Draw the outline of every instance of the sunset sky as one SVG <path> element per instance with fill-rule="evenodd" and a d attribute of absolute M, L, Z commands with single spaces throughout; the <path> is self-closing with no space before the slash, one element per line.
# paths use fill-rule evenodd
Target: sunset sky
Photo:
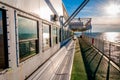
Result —
<path fill-rule="evenodd" d="M 102 31 L 103 32 L 115 32 L 117 31 L 118 33 L 118 29 L 120 32 L 120 0 L 90 0 L 89 2 L 83 9 L 76 17 L 80 17 L 85 18 L 85 17 L 92 18 L 93 30 L 100 32 Z M 65 5 L 69 15 L 71 15 L 74 10 L 84 1 L 82 0 L 63 0 L 63 1 Z M 109 27 L 103 26 L 103 23 L 105 25 L 110 25 Z M 112 27 L 113 25 L 118 25 L 113 27 Z M 99 27 L 97 26 L 94 25 L 99 25 Z M 101 24 L 102 26 L 100 26 Z"/>

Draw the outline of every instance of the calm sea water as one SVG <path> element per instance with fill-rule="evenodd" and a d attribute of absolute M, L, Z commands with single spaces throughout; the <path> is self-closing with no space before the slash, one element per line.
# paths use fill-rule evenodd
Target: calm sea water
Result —
<path fill-rule="evenodd" d="M 98 32 L 104 32 L 102 33 L 91 33 L 91 36 L 94 37 L 94 36 L 101 39 L 112 42 L 120 42 L 120 24 L 92 24 L 92 32 L 95 32 L 93 31 Z"/>
<path fill-rule="evenodd" d="M 100 39 L 107 41 L 118 43 L 120 43 L 120 32 L 106 32 L 102 33 L 87 33 L 88 36 Z"/>

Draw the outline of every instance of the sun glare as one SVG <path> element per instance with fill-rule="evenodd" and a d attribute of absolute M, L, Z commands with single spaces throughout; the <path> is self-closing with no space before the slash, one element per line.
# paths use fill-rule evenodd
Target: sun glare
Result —
<path fill-rule="evenodd" d="M 117 39 L 119 35 L 119 33 L 115 32 L 106 32 L 108 33 L 104 33 L 105 39 L 106 40 L 112 42 L 116 42 Z"/>
<path fill-rule="evenodd" d="M 112 16 L 117 16 L 118 14 L 119 12 L 120 14 L 120 6 L 119 6 L 115 4 L 111 4 L 108 6 L 106 6 L 106 10 L 107 14 L 111 15 Z"/>

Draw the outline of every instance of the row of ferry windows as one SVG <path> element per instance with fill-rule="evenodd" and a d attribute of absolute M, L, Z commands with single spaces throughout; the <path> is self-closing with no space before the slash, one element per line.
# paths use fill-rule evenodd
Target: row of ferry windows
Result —
<path fill-rule="evenodd" d="M 23 61 L 35 54 L 39 53 L 39 39 L 38 22 L 39 21 L 35 20 L 21 16 L 18 15 L 18 31 L 19 47 L 18 45 L 19 49 L 19 53 L 20 61 Z M 6 25 L 5 22 L 7 22 L 3 19 L 6 19 L 5 11 L 1 9 L 0 10 L 0 69 L 7 68 L 8 66 L 8 53 L 6 49 L 7 49 L 7 43 L 6 45 L 7 39 L 7 29 L 5 29 Z M 50 25 L 46 24 L 43 23 L 43 35 L 42 33 L 43 43 L 42 42 L 43 49 L 44 51 L 49 48 L 51 47 L 51 41 L 53 44 L 53 45 L 57 44 L 59 40 L 60 41 L 61 41 L 61 29 L 59 29 L 56 27 L 55 26 L 51 27 Z M 64 31 L 62 31 L 64 33 L 63 40 L 67 39 L 70 36 L 70 32 Z M 51 35 L 52 33 L 52 37 L 51 39 Z M 4 12 L 4 16 L 3 14 Z M 58 38 L 59 35 L 59 39 Z M 52 41 L 51 40 L 52 38 Z"/>
<path fill-rule="evenodd" d="M 38 22 L 34 20 L 19 16 L 18 17 L 18 25 L 19 41 L 19 52 L 20 60 L 22 61 L 31 56 L 32 55 L 37 54 L 39 51 L 39 45 L 38 47 L 39 43 L 39 41 L 38 37 L 39 39 L 38 32 Z M 42 46 L 43 50 L 44 51 L 49 48 L 51 47 L 51 33 L 52 35 L 52 41 L 53 45 L 57 44 L 58 42 L 58 36 L 57 27 L 53 26 L 52 28 L 50 25 L 46 24 L 43 23 L 43 36 L 42 34 L 43 38 L 43 42 Z"/>

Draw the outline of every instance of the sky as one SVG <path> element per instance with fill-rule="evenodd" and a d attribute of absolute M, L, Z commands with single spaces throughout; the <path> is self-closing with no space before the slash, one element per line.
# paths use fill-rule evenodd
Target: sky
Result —
<path fill-rule="evenodd" d="M 93 32 L 119 32 L 120 30 L 120 0 L 90 0 L 86 6 L 82 9 L 76 17 L 85 18 L 92 18 Z M 69 15 L 71 15 L 74 11 L 84 0 L 63 0 L 65 6 L 67 10 Z"/>

